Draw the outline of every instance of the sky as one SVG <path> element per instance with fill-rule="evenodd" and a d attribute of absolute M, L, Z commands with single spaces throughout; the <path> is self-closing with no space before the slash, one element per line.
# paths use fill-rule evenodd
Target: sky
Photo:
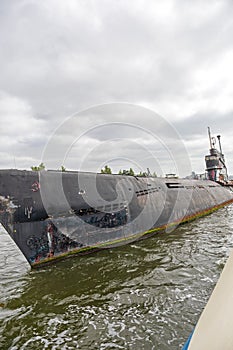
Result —
<path fill-rule="evenodd" d="M 209 146 L 207 127 L 211 127 L 213 135 L 221 134 L 223 149 L 230 174 L 233 174 L 233 146 L 231 140 L 233 121 L 233 2 L 229 0 L 196 1 L 178 0 L 66 0 L 0 0 L 0 135 L 1 139 L 0 168 L 14 168 L 27 169 L 43 161 L 47 168 L 58 168 L 63 164 L 67 169 L 97 171 L 108 163 L 116 173 L 120 169 L 132 167 L 139 172 L 147 169 L 160 175 L 172 172 L 184 176 L 193 171 L 203 173 L 205 168 L 204 157 L 208 152 Z"/>

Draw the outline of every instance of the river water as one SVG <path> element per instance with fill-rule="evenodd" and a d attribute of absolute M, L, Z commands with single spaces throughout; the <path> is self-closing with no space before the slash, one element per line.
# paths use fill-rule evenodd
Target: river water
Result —
<path fill-rule="evenodd" d="M 169 349 L 180 349 L 195 325 L 212 291 L 233 246 L 233 204 L 203 218 L 181 226 L 172 233 L 162 233 L 142 241 L 81 257 L 74 257 L 68 260 L 59 262 L 46 268 L 31 271 L 29 266 L 2 227 L 0 229 L 0 350 L 10 349 L 14 350 L 25 349 L 131 349 L 135 350 L 150 349 L 162 350 Z"/>

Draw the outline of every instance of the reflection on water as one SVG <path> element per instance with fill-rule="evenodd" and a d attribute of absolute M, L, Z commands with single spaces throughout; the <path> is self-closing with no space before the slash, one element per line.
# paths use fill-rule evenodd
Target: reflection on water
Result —
<path fill-rule="evenodd" d="M 0 261 L 0 349 L 159 349 L 179 349 L 185 341 L 198 319 L 219 276 L 233 244 L 232 228 L 233 224 L 233 206 L 228 206 L 209 216 L 182 226 L 170 234 L 160 234 L 143 241 L 86 256 L 73 258 L 39 270 L 32 271 L 2 228 L 0 235 L 1 248 Z"/>

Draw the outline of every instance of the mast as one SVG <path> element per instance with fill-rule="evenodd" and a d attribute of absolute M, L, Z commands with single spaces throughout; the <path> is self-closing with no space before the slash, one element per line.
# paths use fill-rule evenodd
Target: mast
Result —
<path fill-rule="evenodd" d="M 218 135 L 217 136 L 219 142 L 219 146 L 220 152 L 222 156 L 223 157 L 224 157 L 222 151 L 221 143 L 220 138 L 222 136 Z"/>
<path fill-rule="evenodd" d="M 212 147 L 212 141 L 211 136 L 210 127 L 208 127 L 208 131 L 210 146 L 210 150 Z"/>
<path fill-rule="evenodd" d="M 219 143 L 219 148 L 221 156 L 220 158 L 220 162 L 222 163 L 225 170 L 226 180 L 228 180 L 228 174 L 227 167 L 226 167 L 224 155 L 222 151 L 221 143 L 220 139 L 221 137 L 222 136 L 218 135 L 217 136 Z"/>

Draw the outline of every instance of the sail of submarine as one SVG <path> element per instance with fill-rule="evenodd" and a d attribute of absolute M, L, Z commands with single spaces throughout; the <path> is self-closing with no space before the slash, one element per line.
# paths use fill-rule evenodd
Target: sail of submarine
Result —
<path fill-rule="evenodd" d="M 205 158 L 207 179 L 203 180 L 168 178 L 139 177 L 131 176 L 69 171 L 64 172 L 56 171 L 33 171 L 10 169 L 0 170 L 0 222 L 24 255 L 31 266 L 36 267 L 78 254 L 84 254 L 145 238 L 162 230 L 170 231 L 178 225 L 208 214 L 220 208 L 233 202 L 233 185 L 228 179 L 227 170 L 219 136 L 219 150 L 216 149 L 216 140 L 212 136 L 208 127 L 210 146 L 210 152 Z"/>

